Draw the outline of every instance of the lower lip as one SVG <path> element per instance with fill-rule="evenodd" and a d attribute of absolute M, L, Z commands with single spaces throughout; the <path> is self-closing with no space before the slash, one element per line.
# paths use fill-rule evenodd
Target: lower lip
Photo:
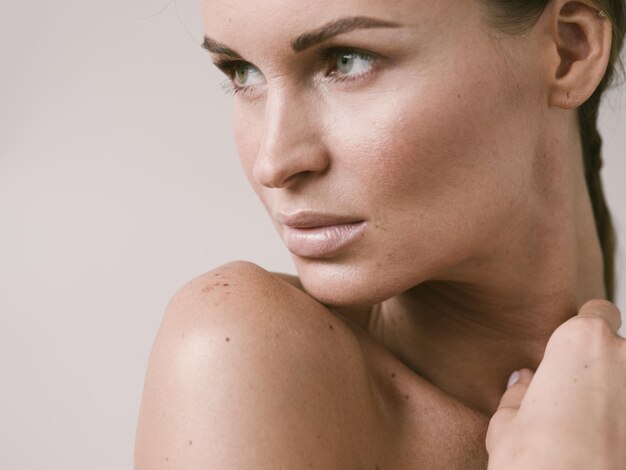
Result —
<path fill-rule="evenodd" d="M 365 221 L 354 223 L 312 228 L 296 228 L 285 226 L 282 234 L 285 243 L 289 251 L 298 256 L 314 258 L 328 257 L 335 254 L 339 251 L 363 236 L 366 226 Z"/>

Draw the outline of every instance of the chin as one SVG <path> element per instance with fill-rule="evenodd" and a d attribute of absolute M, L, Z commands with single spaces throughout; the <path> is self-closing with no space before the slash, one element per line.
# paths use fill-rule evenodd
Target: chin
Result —
<path fill-rule="evenodd" d="M 382 282 L 385 277 L 365 267 L 357 267 L 353 265 L 322 262 L 304 263 L 296 263 L 300 281 L 308 294 L 319 302 L 331 307 L 348 308 L 368 307 L 379 303 L 401 292 Z"/>

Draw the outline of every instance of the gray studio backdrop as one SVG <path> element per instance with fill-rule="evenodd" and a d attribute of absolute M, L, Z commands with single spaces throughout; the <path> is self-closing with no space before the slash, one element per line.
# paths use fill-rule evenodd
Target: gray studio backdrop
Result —
<path fill-rule="evenodd" d="M 199 45 L 202 34 L 198 0 L 181 0 L 166 7 L 167 0 L 106 1 L 56 0 L 0 1 L 0 470 L 70 469 L 110 470 L 131 468 L 136 419 L 149 350 L 168 299 L 179 286 L 191 278 L 231 259 L 248 259 L 272 270 L 295 273 L 289 256 L 239 168 L 231 130 L 230 100 L 218 86 L 222 80 Z M 621 243 L 626 244 L 626 117 L 618 93 L 614 93 L 601 111 L 606 163 L 603 175 Z M 619 253 L 619 305 L 625 307 L 624 255 Z"/>

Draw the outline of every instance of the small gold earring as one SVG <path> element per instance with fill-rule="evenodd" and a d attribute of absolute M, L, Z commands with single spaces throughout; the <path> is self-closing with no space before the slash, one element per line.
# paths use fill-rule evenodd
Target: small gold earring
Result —
<path fill-rule="evenodd" d="M 603 10 L 597 10 L 596 12 L 596 16 L 601 19 L 603 19 L 607 16 L 605 11 Z"/>

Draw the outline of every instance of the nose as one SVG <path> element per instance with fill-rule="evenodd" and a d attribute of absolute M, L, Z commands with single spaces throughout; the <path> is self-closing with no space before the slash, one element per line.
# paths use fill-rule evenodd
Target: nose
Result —
<path fill-rule="evenodd" d="M 314 174 L 320 174 L 328 168 L 330 161 L 325 147 L 319 137 L 319 131 L 315 116 L 315 107 L 302 97 L 295 94 L 272 95 L 268 94 L 265 111 L 264 133 L 253 167 L 253 176 L 258 183 L 269 188 L 278 188 L 287 187 Z"/>

